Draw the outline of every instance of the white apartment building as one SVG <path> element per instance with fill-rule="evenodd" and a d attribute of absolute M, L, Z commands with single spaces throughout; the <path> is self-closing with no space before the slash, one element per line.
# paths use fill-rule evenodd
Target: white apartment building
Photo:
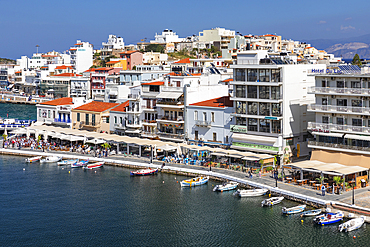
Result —
<path fill-rule="evenodd" d="M 236 63 L 231 66 L 234 70 L 234 80 L 229 83 L 234 86 L 234 93 L 231 99 L 234 103 L 233 122 L 236 124 L 231 126 L 232 136 L 232 148 L 257 152 L 282 155 L 295 150 L 301 155 L 305 155 L 309 153 L 307 146 L 307 124 L 313 117 L 306 110 L 308 104 L 314 102 L 315 98 L 310 94 L 307 93 L 307 89 L 315 84 L 314 77 L 308 75 L 313 70 L 327 69 L 325 65 L 299 64 L 291 61 L 297 60 L 284 57 L 270 57 L 267 51 L 245 51 L 238 54 Z"/>
<path fill-rule="evenodd" d="M 209 42 L 213 41 L 213 44 L 221 49 L 227 49 L 231 39 L 235 37 L 235 31 L 228 30 L 224 28 L 221 28 L 217 27 L 210 30 L 204 30 L 201 32 L 199 32 L 199 42 Z M 216 42 L 220 43 L 216 45 L 215 42 Z"/>
<path fill-rule="evenodd" d="M 187 112 L 186 119 L 188 120 L 187 127 L 187 131 L 190 142 L 200 143 L 198 142 L 214 145 L 228 145 L 231 140 L 231 134 L 230 127 L 232 119 L 231 114 L 233 111 L 233 103 L 228 96 L 216 98 L 191 104 L 187 107 Z"/>
<path fill-rule="evenodd" d="M 76 44 L 68 50 L 71 56 L 71 64 L 75 67 L 76 73 L 81 73 L 89 69 L 93 64 L 93 45 L 88 42 L 82 42 L 81 40 L 77 40 Z"/>
<path fill-rule="evenodd" d="M 370 155 L 370 74 L 361 73 L 361 69 L 356 66 L 350 65 L 340 65 L 336 67 L 330 67 L 326 70 L 315 70 L 315 85 L 308 88 L 308 93 L 315 96 L 315 103 L 308 106 L 308 111 L 315 113 L 315 120 L 308 123 L 308 127 L 315 139 L 310 141 L 308 146 L 313 149 L 361 155 Z"/>
<path fill-rule="evenodd" d="M 166 29 L 160 34 L 156 33 L 155 36 L 155 41 L 151 40 L 150 43 L 170 43 L 181 42 L 185 41 L 185 38 L 179 38 L 179 37 L 176 33 L 171 30 L 167 29 Z"/>
<path fill-rule="evenodd" d="M 108 37 L 108 41 L 106 42 L 102 42 L 102 49 L 100 50 L 102 59 L 103 59 L 111 55 L 112 55 L 114 50 L 119 51 L 124 51 L 125 47 L 125 44 L 122 37 L 118 37 L 115 35 L 110 34 Z"/>
<path fill-rule="evenodd" d="M 143 55 L 143 64 L 148 65 L 159 65 L 166 64 L 168 59 L 168 56 L 169 55 L 158 52 L 145 52 Z"/>
<path fill-rule="evenodd" d="M 70 96 L 73 97 L 82 97 L 86 99 L 90 99 L 91 95 L 91 91 L 90 86 L 91 85 L 89 77 L 71 77 L 70 82 Z"/>

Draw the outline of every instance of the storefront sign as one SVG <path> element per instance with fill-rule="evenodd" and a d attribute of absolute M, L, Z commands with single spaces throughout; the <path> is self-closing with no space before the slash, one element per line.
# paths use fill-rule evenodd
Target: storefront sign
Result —
<path fill-rule="evenodd" d="M 243 133 L 247 133 L 247 126 L 231 125 L 230 126 L 230 131 L 235 132 Z"/>
<path fill-rule="evenodd" d="M 255 149 L 259 149 L 266 150 L 274 151 L 278 152 L 279 151 L 279 147 L 268 146 L 264 145 L 257 144 L 245 143 L 237 142 L 233 142 L 232 145 L 243 147 L 251 148 Z"/>
<path fill-rule="evenodd" d="M 265 119 L 272 120 L 277 120 L 277 117 L 265 117 Z"/>

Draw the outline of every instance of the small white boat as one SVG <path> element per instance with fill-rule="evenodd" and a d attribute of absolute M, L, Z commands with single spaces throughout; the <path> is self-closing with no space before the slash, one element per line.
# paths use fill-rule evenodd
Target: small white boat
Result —
<path fill-rule="evenodd" d="M 57 162 L 58 166 L 71 165 L 79 161 L 77 160 L 79 159 L 74 159 L 70 160 L 64 160 Z"/>
<path fill-rule="evenodd" d="M 71 168 L 80 168 L 88 164 L 89 160 L 90 159 L 85 159 L 87 160 L 82 160 L 78 162 L 71 164 Z"/>
<path fill-rule="evenodd" d="M 226 191 L 236 189 L 236 188 L 239 184 L 239 183 L 231 181 L 232 182 L 225 183 L 221 185 L 216 185 L 213 190 L 214 191 Z"/>
<path fill-rule="evenodd" d="M 85 169 L 94 169 L 99 168 L 103 166 L 105 162 L 96 162 L 98 163 L 89 164 L 83 167 Z"/>
<path fill-rule="evenodd" d="M 62 158 L 61 156 L 48 156 L 44 159 L 42 159 L 41 158 L 40 163 L 50 163 L 57 162 L 63 159 Z"/>
<path fill-rule="evenodd" d="M 42 156 L 38 156 L 34 157 L 27 158 L 24 160 L 28 163 L 31 163 L 39 161 L 42 159 Z"/>
<path fill-rule="evenodd" d="M 180 183 L 182 187 L 192 187 L 202 185 L 208 182 L 209 181 L 209 177 L 208 176 L 206 177 L 197 177 L 190 179 L 181 181 L 181 183 Z"/>
<path fill-rule="evenodd" d="M 131 170 L 130 175 L 135 176 L 135 175 L 140 176 L 151 175 L 156 174 L 158 173 L 158 169 L 154 169 L 149 168 L 145 169 L 141 169 L 136 171 L 132 171 Z"/>
<path fill-rule="evenodd" d="M 321 209 L 314 209 L 316 210 L 311 210 L 302 212 L 301 217 L 304 217 L 315 216 L 319 215 L 322 211 Z"/>
<path fill-rule="evenodd" d="M 339 231 L 342 232 L 342 231 L 347 232 L 355 230 L 359 228 L 364 224 L 365 220 L 365 216 L 360 216 L 362 217 L 355 218 L 348 221 L 344 223 L 339 225 Z"/>
<path fill-rule="evenodd" d="M 289 208 L 283 207 L 282 208 L 282 213 L 287 214 L 294 214 L 303 212 L 306 207 L 306 205 L 299 205 L 297 206 Z"/>
<path fill-rule="evenodd" d="M 269 191 L 266 189 L 251 189 L 247 190 L 238 190 L 232 195 L 234 195 L 242 197 L 248 197 L 261 196 L 267 193 Z"/>
<path fill-rule="evenodd" d="M 261 202 L 261 206 L 272 206 L 277 204 L 281 202 L 284 198 L 285 197 L 272 197 L 267 199 L 266 199 Z"/>

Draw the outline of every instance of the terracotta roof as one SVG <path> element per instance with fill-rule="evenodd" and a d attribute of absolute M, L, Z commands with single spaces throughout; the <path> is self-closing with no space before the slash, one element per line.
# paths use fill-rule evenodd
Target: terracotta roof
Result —
<path fill-rule="evenodd" d="M 54 76 L 69 77 L 80 77 L 83 75 L 79 75 L 74 73 L 60 73 L 62 74 L 52 75 Z"/>
<path fill-rule="evenodd" d="M 61 98 L 45 102 L 39 104 L 42 105 L 51 105 L 55 106 L 62 105 L 73 105 L 73 101 L 72 98 L 68 97 L 63 97 L 65 98 Z"/>
<path fill-rule="evenodd" d="M 21 73 L 23 71 L 17 71 L 14 73 Z"/>
<path fill-rule="evenodd" d="M 119 61 L 110 61 L 105 64 L 115 64 L 121 62 Z"/>
<path fill-rule="evenodd" d="M 85 71 L 83 72 L 93 72 L 97 69 L 95 68 L 91 68 Z"/>
<path fill-rule="evenodd" d="M 83 43 L 78 43 L 74 44 L 75 46 L 79 45 L 83 45 Z"/>
<path fill-rule="evenodd" d="M 103 102 L 93 101 L 89 103 L 88 103 L 74 109 L 75 110 L 79 110 L 97 112 L 103 112 L 120 104 L 118 103 L 111 103 Z"/>
<path fill-rule="evenodd" d="M 62 66 L 58 66 L 54 69 L 67 69 L 68 68 L 73 69 L 73 67 L 72 66 L 60 65 Z"/>
<path fill-rule="evenodd" d="M 264 34 L 266 35 L 261 35 L 260 37 L 268 36 L 269 37 L 276 37 L 276 35 L 268 34 Z"/>
<path fill-rule="evenodd" d="M 228 82 L 233 81 L 233 78 L 231 78 L 223 80 L 223 82 Z"/>
<path fill-rule="evenodd" d="M 218 107 L 222 108 L 227 107 L 233 107 L 233 101 L 231 101 L 229 96 L 223 96 L 223 97 L 212 99 L 196 103 L 191 104 L 189 105 L 197 106 L 214 107 Z"/>
<path fill-rule="evenodd" d="M 68 49 L 71 50 L 77 50 L 77 48 L 70 48 L 72 49 Z"/>
<path fill-rule="evenodd" d="M 42 55 L 42 57 L 57 57 L 57 55 Z"/>
<path fill-rule="evenodd" d="M 137 52 L 141 52 L 136 50 L 134 51 L 126 51 L 118 53 L 120 54 L 127 54 L 127 55 Z"/>
<path fill-rule="evenodd" d="M 164 85 L 164 81 L 154 81 L 156 82 L 143 83 L 140 85 Z"/>
<path fill-rule="evenodd" d="M 203 74 L 199 73 L 193 73 L 190 75 L 195 76 L 201 76 Z"/>
<path fill-rule="evenodd" d="M 182 59 L 174 63 L 181 64 L 190 63 L 190 58 L 184 58 L 186 59 Z"/>
<path fill-rule="evenodd" d="M 122 103 L 119 105 L 111 109 L 111 111 L 125 112 L 126 111 L 126 107 L 130 106 L 129 105 L 129 100 L 127 101 L 123 103 Z"/>
<path fill-rule="evenodd" d="M 95 68 L 95 71 L 104 70 L 111 70 L 114 68 L 106 67 L 102 67 L 100 68 Z"/>
<path fill-rule="evenodd" d="M 313 47 L 305 47 L 307 48 L 303 48 L 306 49 L 315 48 Z"/>

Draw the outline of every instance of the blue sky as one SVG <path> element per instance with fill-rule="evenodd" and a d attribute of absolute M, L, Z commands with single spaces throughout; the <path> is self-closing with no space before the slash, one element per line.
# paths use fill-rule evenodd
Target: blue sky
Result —
<path fill-rule="evenodd" d="M 276 33 L 288 39 L 302 40 L 307 39 L 353 37 L 370 33 L 370 27 L 367 14 L 370 8 L 370 1 L 337 1 L 313 0 L 309 1 L 273 0 L 258 1 L 216 0 L 210 1 L 194 0 L 180 1 L 159 0 L 155 1 L 143 0 L 130 1 L 122 0 L 104 0 L 77 1 L 67 0 L 60 1 L 50 0 L 0 0 L 1 11 L 0 18 L 1 35 L 0 42 L 0 57 L 17 59 L 22 55 L 31 56 L 36 50 L 36 45 L 40 45 L 39 52 L 45 52 L 53 50 L 64 51 L 74 44 L 77 39 L 90 42 L 97 48 L 101 48 L 101 42 L 106 41 L 109 34 L 115 34 L 124 38 L 125 44 L 138 43 L 142 38 L 154 39 L 154 35 L 167 28 L 173 30 L 181 37 L 186 37 L 206 29 L 221 27 L 237 31 L 243 34 L 257 34 Z"/>

